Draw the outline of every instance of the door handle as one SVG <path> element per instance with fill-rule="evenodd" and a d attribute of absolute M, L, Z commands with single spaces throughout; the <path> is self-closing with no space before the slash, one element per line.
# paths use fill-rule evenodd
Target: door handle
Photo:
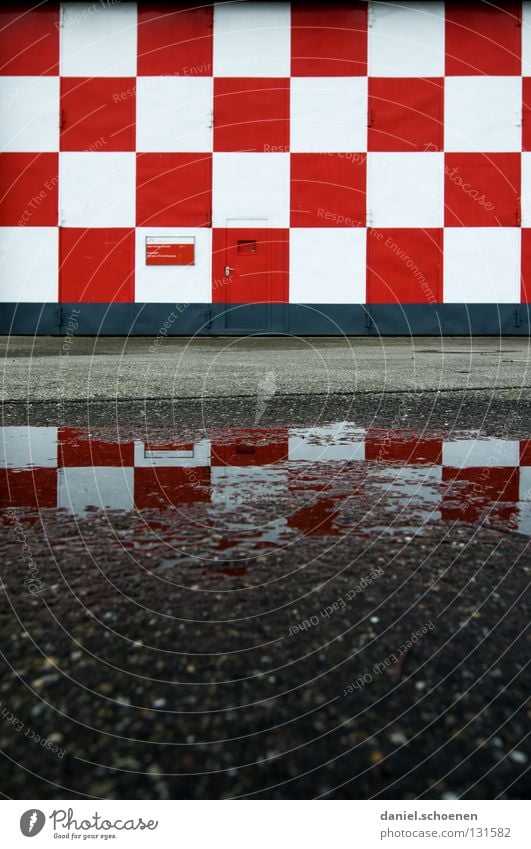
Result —
<path fill-rule="evenodd" d="M 231 272 L 235 270 L 235 268 L 231 268 L 230 266 L 226 265 L 225 268 L 225 277 L 229 277 Z"/>

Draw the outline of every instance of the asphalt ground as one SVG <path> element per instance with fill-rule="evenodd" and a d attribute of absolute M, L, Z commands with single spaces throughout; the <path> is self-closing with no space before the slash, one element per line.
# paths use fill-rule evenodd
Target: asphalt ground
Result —
<path fill-rule="evenodd" d="M 249 546 L 250 563 L 243 567 L 227 553 L 205 567 L 192 559 L 216 551 L 220 531 L 161 529 L 161 518 L 148 512 L 138 516 L 51 517 L 24 530 L 44 591 L 35 598 L 22 585 L 19 552 L 9 535 L 2 545 L 4 596 L 0 626 L 5 661 L 0 699 L 22 730 L 7 717 L 0 725 L 3 794 L 13 798 L 332 798 L 445 799 L 526 798 L 529 791 L 526 737 L 529 725 L 526 627 L 528 623 L 529 540 L 463 525 L 425 527 L 423 536 L 348 534 L 338 541 L 309 537 L 292 549 L 260 553 Z M 34 733 L 58 746 L 59 752 L 46 751 L 32 740 Z M 159 541 L 153 545 L 149 525 L 158 528 Z M 372 582 L 356 594 L 363 580 Z"/>
<path fill-rule="evenodd" d="M 0 340 L 0 354 L 3 359 L 1 400 L 104 400 L 196 398 L 227 398 L 256 395 L 265 379 L 273 395 L 329 395 L 371 392 L 403 391 L 529 389 L 531 385 L 529 366 L 530 340 L 526 338 L 456 337 L 389 338 L 239 337 L 185 339 L 176 337 L 139 338 L 63 337 L 6 337 Z"/>
<path fill-rule="evenodd" d="M 214 514 L 207 504 L 191 504 L 176 513 L 93 511 L 82 517 L 55 510 L 24 510 L 3 519 L 1 550 L 3 593 L 0 624 L 4 669 L 0 686 L 1 709 L 2 793 L 11 798 L 337 798 L 440 799 L 525 798 L 529 791 L 527 750 L 528 706 L 529 539 L 498 526 L 422 520 L 420 536 L 407 528 L 415 520 L 414 509 L 395 522 L 399 504 L 364 493 L 365 464 L 348 464 L 340 477 L 324 462 L 307 484 L 342 500 L 342 534 L 300 534 L 266 546 L 258 529 L 283 519 L 297 503 L 257 498 Z M 448 438 L 468 434 L 531 439 L 530 403 L 519 391 L 446 392 L 270 397 L 259 424 L 263 429 L 340 421 Z M 65 425 L 88 428 L 94 439 L 198 440 L 237 427 L 253 427 L 257 398 L 232 399 L 6 404 L 2 424 Z M 36 596 L 27 591 L 20 528 L 44 590 Z M 50 752 L 34 741 L 37 735 L 58 749 Z M 368 584 L 349 601 L 349 593 L 373 574 Z"/>

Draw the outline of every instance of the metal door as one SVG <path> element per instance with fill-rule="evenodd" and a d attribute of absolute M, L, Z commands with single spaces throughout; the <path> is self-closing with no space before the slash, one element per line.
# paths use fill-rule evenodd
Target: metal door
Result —
<path fill-rule="evenodd" d="M 283 323 L 284 304 L 288 301 L 288 277 L 287 258 L 288 246 L 286 231 L 264 227 L 229 227 L 221 231 L 214 231 L 215 239 L 213 258 L 213 303 L 223 305 L 222 328 L 227 331 L 254 332 L 265 332 L 278 331 Z"/>

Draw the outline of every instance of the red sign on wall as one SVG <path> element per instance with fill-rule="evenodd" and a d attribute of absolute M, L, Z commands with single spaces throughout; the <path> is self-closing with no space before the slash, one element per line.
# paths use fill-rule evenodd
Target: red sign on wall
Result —
<path fill-rule="evenodd" d="M 176 239 L 165 237 L 146 237 L 146 265 L 193 265 L 195 262 L 195 241 L 194 237 L 180 237 Z"/>

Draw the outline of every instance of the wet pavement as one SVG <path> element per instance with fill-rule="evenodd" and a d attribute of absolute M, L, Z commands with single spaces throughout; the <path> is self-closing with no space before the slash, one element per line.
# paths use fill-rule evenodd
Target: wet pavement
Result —
<path fill-rule="evenodd" d="M 16 798 L 100 797 L 105 798 L 523 798 L 526 794 L 528 707 L 528 597 L 531 527 L 531 423 L 528 404 L 508 398 L 426 395 L 275 400 L 264 391 L 259 399 L 179 405 L 5 405 L 0 433 L 0 511 L 3 597 L 0 624 L 4 668 L 0 685 L 0 740 L 3 794 Z"/>

